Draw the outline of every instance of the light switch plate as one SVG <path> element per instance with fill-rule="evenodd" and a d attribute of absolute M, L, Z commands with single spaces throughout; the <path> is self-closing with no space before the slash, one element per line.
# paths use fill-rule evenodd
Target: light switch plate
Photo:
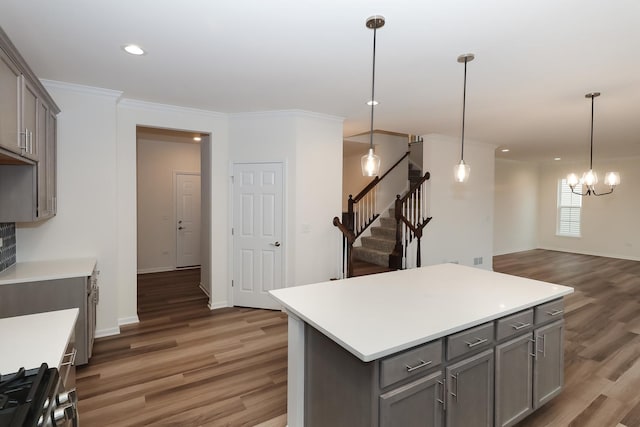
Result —
<path fill-rule="evenodd" d="M 0 238 L 0 247 L 4 246 L 3 245 L 3 240 L 4 239 Z"/>

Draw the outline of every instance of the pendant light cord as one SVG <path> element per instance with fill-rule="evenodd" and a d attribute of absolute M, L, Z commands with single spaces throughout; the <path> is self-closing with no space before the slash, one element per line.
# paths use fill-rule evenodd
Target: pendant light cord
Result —
<path fill-rule="evenodd" d="M 467 63 L 469 59 L 465 58 L 464 63 L 464 74 L 463 97 L 463 108 L 462 125 L 461 158 L 462 162 L 464 158 L 464 138 L 465 124 L 466 102 L 466 92 L 467 70 Z"/>
<path fill-rule="evenodd" d="M 374 27 L 373 48 L 373 63 L 372 72 L 371 107 L 371 111 L 370 134 L 370 149 L 373 149 L 373 131 L 374 115 L 375 93 L 375 69 L 376 47 L 376 34 L 378 28 Z"/>
<path fill-rule="evenodd" d="M 592 102 L 591 109 L 591 127 L 590 148 L 590 170 L 592 170 L 593 152 L 593 136 L 594 116 L 594 101 L 595 97 L 593 95 L 591 98 Z"/>

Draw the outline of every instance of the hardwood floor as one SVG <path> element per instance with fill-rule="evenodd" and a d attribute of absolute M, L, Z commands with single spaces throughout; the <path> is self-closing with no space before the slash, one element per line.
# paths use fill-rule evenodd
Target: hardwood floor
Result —
<path fill-rule="evenodd" d="M 199 270 L 142 275 L 139 279 L 139 324 L 125 327 L 120 336 L 97 339 L 90 364 L 78 369 L 79 410 L 83 427 L 160 425 L 169 426 L 243 426 L 282 427 L 286 425 L 287 327 L 286 316 L 279 312 L 238 308 L 208 311 L 205 297 L 197 286 Z M 517 427 L 640 427 L 640 262 L 539 250 L 494 257 L 494 271 L 572 286 L 576 291 L 565 299 L 565 388 L 562 394 L 520 423 Z"/>
<path fill-rule="evenodd" d="M 495 271 L 557 283 L 574 287 L 576 292 L 565 298 L 565 388 L 559 396 L 521 422 L 517 427 L 563 427 L 567 426 L 584 427 L 640 427 L 640 272 L 640 262 L 540 250 L 494 257 L 494 267 Z"/>
<path fill-rule="evenodd" d="M 82 427 L 163 425 L 168 426 L 254 426 L 266 421 L 265 427 L 280 427 L 286 425 L 287 320 L 283 312 L 240 308 L 233 308 L 210 311 L 206 306 L 207 298 L 199 288 L 199 270 L 140 275 L 138 289 L 140 324 L 123 327 L 121 335 L 96 340 L 90 363 L 77 369 L 77 386 Z"/>

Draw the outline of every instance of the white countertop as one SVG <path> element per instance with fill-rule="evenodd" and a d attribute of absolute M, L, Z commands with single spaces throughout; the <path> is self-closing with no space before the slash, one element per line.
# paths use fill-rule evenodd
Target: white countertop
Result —
<path fill-rule="evenodd" d="M 58 367 L 62 361 L 67 344 L 72 334 L 79 312 L 77 308 L 0 319 L 0 341 L 2 345 L 0 352 L 0 373 L 4 374 L 16 372 L 20 368 L 30 369 L 38 367 L 43 363 L 47 363 L 49 367 Z"/>
<path fill-rule="evenodd" d="M 574 288 L 453 264 L 431 266 L 275 290 L 269 292 L 288 311 L 320 331 L 363 361 L 368 362 L 524 309 L 572 293 Z"/>
<path fill-rule="evenodd" d="M 80 258 L 76 259 L 66 259 L 41 261 L 19 262 L 0 273 L 0 285 L 29 282 L 70 278 L 76 277 L 91 276 L 96 264 L 96 258 Z"/>

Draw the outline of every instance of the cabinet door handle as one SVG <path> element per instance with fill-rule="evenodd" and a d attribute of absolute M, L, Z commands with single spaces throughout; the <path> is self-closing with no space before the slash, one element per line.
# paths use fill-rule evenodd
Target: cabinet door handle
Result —
<path fill-rule="evenodd" d="M 433 363 L 431 362 L 433 361 L 425 361 L 420 359 L 419 362 L 419 364 L 414 366 L 413 367 L 409 365 L 405 365 L 406 367 L 407 372 L 412 372 L 416 370 L 427 366 Z"/>
<path fill-rule="evenodd" d="M 453 388 L 453 383 L 455 380 L 455 393 L 452 391 L 448 392 L 455 398 L 456 402 L 458 399 L 458 380 L 459 372 L 456 373 L 451 375 L 452 383 L 452 390 Z"/>
<path fill-rule="evenodd" d="M 547 315 L 552 316 L 556 316 L 561 314 L 565 311 L 561 309 L 556 309 L 558 310 L 548 311 L 546 313 Z"/>
<path fill-rule="evenodd" d="M 446 409 L 446 395 L 445 386 L 443 381 L 437 381 L 441 389 L 441 394 L 439 395 L 443 398 L 441 399 L 436 399 L 437 402 L 443 405 L 443 411 L 447 410 Z"/>
<path fill-rule="evenodd" d="M 20 141 L 19 139 L 18 147 L 25 152 L 22 154 L 24 154 L 28 152 L 28 129 L 25 128 L 24 132 L 20 132 L 20 135 L 24 135 L 24 144 L 23 146 Z"/>
<path fill-rule="evenodd" d="M 529 323 L 517 322 L 516 324 L 512 324 L 513 329 L 516 330 L 520 330 L 525 328 L 531 326 L 531 323 Z"/>
<path fill-rule="evenodd" d="M 71 353 L 66 354 L 62 357 L 69 357 L 68 361 L 66 362 L 61 363 L 61 366 L 69 366 L 74 364 L 76 358 L 77 352 L 77 348 L 74 347 Z"/>
<path fill-rule="evenodd" d="M 537 348 L 536 343 L 537 345 L 537 340 L 535 339 L 529 339 L 529 341 L 531 345 L 533 348 L 533 353 L 530 352 L 529 355 L 535 359 L 537 359 Z"/>
<path fill-rule="evenodd" d="M 30 154 L 33 154 L 33 132 L 31 131 L 29 131 L 29 150 Z"/>
<path fill-rule="evenodd" d="M 465 345 L 466 343 L 469 348 L 472 348 L 485 343 L 489 340 L 485 338 L 476 338 L 475 337 L 476 341 L 472 342 L 465 341 Z"/>

